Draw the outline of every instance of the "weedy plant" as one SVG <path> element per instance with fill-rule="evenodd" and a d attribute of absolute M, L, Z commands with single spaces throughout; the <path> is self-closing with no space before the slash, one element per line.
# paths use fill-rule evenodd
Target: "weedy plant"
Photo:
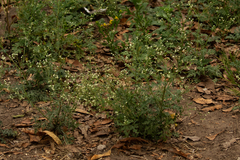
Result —
<path fill-rule="evenodd" d="M 172 70 L 168 70 L 165 66 L 164 60 L 168 53 L 166 53 L 171 44 L 164 38 L 157 40 L 151 37 L 154 34 L 149 32 L 148 27 L 154 24 L 157 24 L 157 17 L 152 16 L 154 11 L 154 10 L 148 7 L 146 2 L 139 1 L 132 1 L 137 9 L 133 12 L 127 11 L 127 13 L 130 17 L 131 25 L 128 29 L 133 32 L 124 35 L 125 41 L 125 50 L 120 52 L 116 57 L 124 62 L 127 68 L 121 72 L 119 78 L 125 80 L 121 81 L 111 81 L 103 80 L 111 86 L 106 88 L 106 90 L 101 92 L 105 100 L 101 101 L 95 98 L 93 102 L 97 102 L 101 106 L 111 107 L 114 112 L 110 117 L 114 119 L 115 124 L 119 132 L 125 136 L 138 136 L 154 140 L 165 140 L 169 137 L 174 134 L 171 127 L 175 124 L 176 118 L 182 113 L 182 107 L 177 105 L 181 97 L 181 91 L 173 92 L 171 89 L 173 83 L 173 75 Z M 171 12 L 171 8 L 167 8 L 165 12 Z M 156 83 L 150 82 L 152 78 L 158 82 Z M 102 32 L 106 37 L 108 32 Z M 167 111 L 169 111 L 176 114 L 174 116 Z"/>
<path fill-rule="evenodd" d="M 240 60 L 237 60 L 236 56 L 235 55 L 231 55 L 229 58 L 225 55 L 222 60 L 224 66 L 223 66 L 226 72 L 226 76 L 227 80 L 231 82 L 233 84 L 233 88 L 231 88 L 231 89 L 236 96 L 240 96 L 240 76 L 239 78 L 240 72 Z M 239 105 L 233 108 L 233 110 L 238 109 L 240 108 L 240 105 Z M 240 100 L 239 99 L 239 104 L 240 104 Z"/>
<path fill-rule="evenodd" d="M 152 17 L 151 19 L 152 14 L 151 10 L 148 6 L 148 3 L 141 0 L 131 0 L 131 1 L 134 5 L 136 9 L 136 10 L 132 12 L 128 9 L 127 10 L 127 15 L 134 15 L 128 19 L 132 22 L 130 28 L 132 28 L 134 26 L 136 29 L 137 30 L 141 31 L 144 36 L 148 33 L 147 27 L 151 25 L 152 23 Z"/>
<path fill-rule="evenodd" d="M 171 90 L 172 84 L 172 79 L 169 79 L 163 82 L 159 81 L 156 83 L 147 83 L 146 85 L 142 85 L 138 84 L 129 86 L 122 86 L 116 89 L 111 93 L 114 98 L 110 100 L 108 105 L 112 107 L 114 111 L 114 115 L 112 117 L 119 132 L 125 136 L 142 137 L 149 139 L 156 140 L 165 140 L 174 134 L 172 126 L 175 124 L 176 118 L 180 115 L 182 111 L 182 107 L 177 104 L 181 98 L 181 92 L 179 91 L 173 93 Z"/>
<path fill-rule="evenodd" d="M 65 62 L 65 57 L 79 59 L 83 56 L 83 48 L 92 49 L 91 41 L 94 39 L 86 38 L 91 35 L 92 30 L 91 26 L 86 27 L 86 29 L 82 28 L 91 18 L 81 12 L 77 12 L 87 3 L 81 0 L 69 0 L 62 2 L 58 0 L 50 1 L 45 1 L 31 0 L 29 1 L 19 1 L 18 5 L 19 11 L 19 18 L 18 23 L 14 25 L 14 31 L 11 36 L 7 37 L 12 41 L 12 53 L 8 55 L 8 50 L 4 49 L 0 50 L 6 54 L 2 57 L 4 58 L 8 57 L 16 69 L 17 69 L 16 76 L 20 78 L 21 83 L 12 84 L 6 83 L 7 87 L 11 92 L 10 98 L 16 97 L 21 100 L 26 99 L 31 105 L 37 109 L 41 117 L 45 117 L 47 121 L 39 121 L 36 116 L 36 130 L 40 128 L 54 131 L 63 136 L 66 143 L 69 143 L 67 131 L 74 130 L 77 126 L 75 120 L 71 117 L 76 107 L 71 100 L 74 96 L 70 91 L 70 82 L 72 83 L 69 73 L 62 69 L 62 66 Z M 52 101 L 51 105 L 44 108 L 38 108 L 35 104 L 40 101 Z"/>
<path fill-rule="evenodd" d="M 125 136 L 141 137 L 152 140 L 165 140 L 175 134 L 175 127 L 176 120 L 181 114 L 183 110 L 183 107 L 179 105 L 182 93 L 180 90 L 173 90 L 174 78 L 173 74 L 164 74 L 158 77 L 153 77 L 158 81 L 148 81 L 144 83 L 135 81 L 126 81 L 126 79 L 132 79 L 132 77 L 123 71 L 120 75 L 121 79 L 112 79 L 110 74 L 107 74 L 105 78 L 101 78 L 101 76 L 97 74 L 88 74 L 88 79 L 82 78 L 81 84 L 79 84 L 75 91 L 79 95 L 79 101 L 86 106 L 93 106 L 90 108 L 102 111 L 111 108 L 114 112 L 107 115 L 113 119 L 118 132 L 122 135 Z M 165 68 L 164 72 L 168 73 Z"/>
<path fill-rule="evenodd" d="M 3 138 L 13 138 L 17 136 L 17 132 L 11 129 L 2 129 L 2 121 L 0 121 L 0 142 L 2 143 L 6 143 L 5 139 Z"/>
<path fill-rule="evenodd" d="M 240 86 L 240 60 L 237 60 L 236 56 L 235 55 L 231 55 L 229 59 L 226 55 L 223 60 L 224 64 L 224 68 L 226 72 L 227 81 L 228 79 L 234 86 L 238 88 L 239 89 L 233 89 L 233 90 L 237 96 L 240 96 L 240 90 L 239 92 Z"/>
<path fill-rule="evenodd" d="M 114 19 L 109 21 L 109 23 L 102 23 L 102 24 L 99 22 L 95 23 L 98 25 L 99 31 L 102 35 L 105 42 L 101 43 L 105 46 L 109 47 L 113 55 L 118 53 L 121 48 L 119 47 L 118 43 L 120 43 L 120 41 L 119 40 L 115 40 L 115 36 L 118 31 L 117 32 L 117 27 L 120 21 L 119 18 L 121 18 L 121 11 L 119 11 L 119 14 L 114 17 Z"/>

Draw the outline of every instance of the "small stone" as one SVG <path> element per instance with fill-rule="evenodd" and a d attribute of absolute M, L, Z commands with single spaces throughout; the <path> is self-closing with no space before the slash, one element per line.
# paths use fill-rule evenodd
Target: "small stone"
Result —
<path fill-rule="evenodd" d="M 97 148 L 97 150 L 102 150 L 106 148 L 106 145 L 98 145 Z"/>

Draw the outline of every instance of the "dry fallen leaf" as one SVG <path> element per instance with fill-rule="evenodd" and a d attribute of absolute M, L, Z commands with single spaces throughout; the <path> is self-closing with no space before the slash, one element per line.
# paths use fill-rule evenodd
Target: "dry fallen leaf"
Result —
<path fill-rule="evenodd" d="M 56 149 L 55 146 L 55 144 L 53 140 L 50 140 L 51 151 L 49 152 L 52 154 L 54 154 Z"/>
<path fill-rule="evenodd" d="M 40 136 L 29 134 L 30 140 L 28 141 L 33 142 L 40 142 L 42 138 L 42 136 Z"/>
<path fill-rule="evenodd" d="M 222 134 L 220 133 L 224 132 L 224 130 L 214 135 L 206 136 L 207 139 L 211 140 L 211 141 L 215 139 L 217 135 Z"/>
<path fill-rule="evenodd" d="M 176 154 L 186 158 L 187 159 L 191 159 L 188 157 L 189 153 L 185 153 L 176 148 L 173 147 L 168 145 L 161 145 L 157 147 L 160 148 L 162 150 L 167 150 L 168 151 Z"/>
<path fill-rule="evenodd" d="M 95 160 L 103 157 L 110 156 L 111 154 L 111 150 L 108 151 L 102 154 L 94 155 L 92 158 L 91 156 L 91 160 Z"/>
<path fill-rule="evenodd" d="M 40 108 L 46 107 L 47 106 L 51 104 L 51 101 L 47 102 L 38 102 Z"/>
<path fill-rule="evenodd" d="M 234 96 L 226 95 L 218 95 L 216 98 L 216 100 L 221 101 L 236 101 L 240 98 Z"/>
<path fill-rule="evenodd" d="M 92 115 L 92 114 L 82 109 L 76 108 L 75 111 L 81 113 Z"/>
<path fill-rule="evenodd" d="M 120 19 L 120 25 L 123 25 L 129 27 L 131 24 L 131 22 L 129 21 L 127 17 L 124 17 Z"/>
<path fill-rule="evenodd" d="M 142 147 L 142 145 L 133 145 L 129 147 L 129 149 L 140 150 Z"/>
<path fill-rule="evenodd" d="M 86 139 L 88 138 L 88 136 L 87 132 L 90 126 L 89 125 L 81 124 L 79 127 L 79 128 Z"/>
<path fill-rule="evenodd" d="M 52 158 L 47 157 L 42 155 L 42 156 L 44 159 L 45 160 L 52 160 Z"/>
<path fill-rule="evenodd" d="M 110 130 L 109 129 L 107 130 L 101 130 L 95 133 L 94 136 L 104 136 L 109 135 Z"/>
<path fill-rule="evenodd" d="M 210 104 L 214 103 L 212 99 L 196 98 L 194 98 L 193 101 L 199 104 Z"/>
<path fill-rule="evenodd" d="M 148 141 L 139 137 L 128 137 L 130 138 L 125 138 L 120 140 L 120 142 L 130 142 L 128 143 L 133 142 L 141 142 L 150 143 Z"/>
<path fill-rule="evenodd" d="M 221 111 L 225 112 L 229 112 L 232 111 L 232 110 L 234 106 L 233 106 L 231 107 L 230 107 Z"/>
<path fill-rule="evenodd" d="M 125 143 L 117 143 L 119 144 L 115 144 L 112 148 L 117 148 L 118 149 L 123 147 L 124 145 L 125 147 Z"/>
<path fill-rule="evenodd" d="M 62 68 L 73 72 L 78 72 L 78 69 L 73 68 L 68 66 L 62 66 Z"/>
<path fill-rule="evenodd" d="M 231 33 L 240 32 L 240 27 L 238 26 L 239 27 L 235 26 L 233 27 L 229 30 Z"/>
<path fill-rule="evenodd" d="M 101 124 L 104 124 L 102 125 L 107 124 L 112 122 L 112 119 L 103 119 L 105 120 L 101 121 Z"/>
<path fill-rule="evenodd" d="M 9 148 L 6 144 L 1 144 L 0 142 L 0 147 L 4 147 Z"/>
<path fill-rule="evenodd" d="M 69 152 L 78 153 L 80 152 L 78 148 L 73 145 L 66 145 L 64 148 L 68 150 Z"/>
<path fill-rule="evenodd" d="M 4 152 L 0 152 L 1 156 L 3 154 L 15 154 L 13 155 L 23 154 L 23 152 L 11 151 L 6 151 Z"/>
<path fill-rule="evenodd" d="M 65 37 L 69 35 L 75 35 L 81 31 L 82 30 L 80 30 L 70 33 L 64 34 Z"/>
<path fill-rule="evenodd" d="M 202 87 L 196 86 L 196 88 L 198 92 L 203 93 L 204 91 Z"/>
<path fill-rule="evenodd" d="M 201 125 L 199 123 L 193 120 L 191 120 L 192 123 L 196 125 Z"/>
<path fill-rule="evenodd" d="M 46 131 L 42 131 L 51 137 L 58 145 L 62 144 L 61 140 L 52 132 L 48 131 L 44 130 Z"/>
<path fill-rule="evenodd" d="M 29 118 L 26 118 L 20 123 L 25 124 L 31 124 L 32 122 L 33 121 Z"/>
<path fill-rule="evenodd" d="M 72 65 L 75 60 L 67 58 L 65 60 L 67 64 L 68 64 Z"/>
<path fill-rule="evenodd" d="M 200 85 L 207 89 L 207 91 L 210 90 L 208 91 L 213 91 L 211 92 L 215 94 L 216 90 L 215 92 L 215 83 L 207 76 L 201 76 L 200 78 L 202 82 L 201 82 L 196 85 L 200 86 Z"/>
<path fill-rule="evenodd" d="M 204 111 L 208 111 L 206 112 L 211 111 L 217 110 L 222 108 L 222 105 L 214 105 L 216 106 L 207 107 L 200 110 Z"/>
<path fill-rule="evenodd" d="M 26 148 L 32 144 L 28 142 L 24 142 L 26 143 L 22 143 L 21 146 L 22 147 Z"/>
<path fill-rule="evenodd" d="M 205 88 L 202 90 L 206 93 L 204 94 L 209 94 L 207 95 L 211 94 L 211 91 L 206 88 Z"/>
<path fill-rule="evenodd" d="M 34 129 L 22 128 L 21 131 L 26 133 L 27 134 L 33 134 L 34 136 L 35 132 Z"/>
<path fill-rule="evenodd" d="M 74 66 L 80 68 L 84 67 L 83 66 L 78 60 L 76 60 L 71 64 Z"/>
<path fill-rule="evenodd" d="M 118 69 L 114 68 L 113 68 L 109 70 L 109 73 L 113 74 L 116 78 L 117 77 L 120 75 L 120 71 Z"/>
<path fill-rule="evenodd" d="M 201 138 L 197 136 L 184 136 L 184 138 L 189 139 L 195 142 L 200 140 Z"/>

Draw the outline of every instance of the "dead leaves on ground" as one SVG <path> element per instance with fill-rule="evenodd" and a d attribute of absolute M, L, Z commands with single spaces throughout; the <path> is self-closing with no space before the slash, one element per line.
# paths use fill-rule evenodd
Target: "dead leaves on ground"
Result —
<path fill-rule="evenodd" d="M 225 130 L 222 131 L 214 135 L 211 135 L 205 137 L 211 141 L 213 141 L 217 136 L 225 131 Z"/>
<path fill-rule="evenodd" d="M 2 147 L 11 148 L 5 144 L 1 144 L 0 142 L 0 147 Z"/>
<path fill-rule="evenodd" d="M 27 134 L 28 134 L 30 139 L 28 140 L 31 142 L 37 142 L 41 143 L 47 139 L 42 139 L 43 137 L 47 135 L 53 139 L 51 140 L 54 140 L 58 145 L 62 144 L 61 140 L 52 132 L 46 130 L 44 131 L 39 131 L 35 133 L 36 132 L 32 129 L 22 128 L 21 131 L 26 133 Z M 42 142 L 40 141 L 43 140 Z"/>
<path fill-rule="evenodd" d="M 108 151 L 102 154 L 95 155 L 90 158 L 87 159 L 91 160 L 96 160 L 103 157 L 110 156 L 111 154 L 111 150 Z"/>
<path fill-rule="evenodd" d="M 213 105 L 215 106 L 207 107 L 200 110 L 205 111 L 207 112 L 217 110 L 222 108 L 222 105 Z"/>
<path fill-rule="evenodd" d="M 142 151 L 142 148 L 150 147 L 150 146 L 154 147 L 156 146 L 151 144 L 152 143 L 144 139 L 137 137 L 128 137 L 130 138 L 125 138 L 121 140 L 119 140 L 119 142 L 113 146 L 112 147 L 113 150 L 115 148 L 119 150 L 117 151 L 125 152 L 133 150 L 137 150 L 139 151 L 135 153 L 139 153 L 144 154 L 144 151 Z M 167 151 L 171 152 L 175 154 L 183 157 L 187 159 L 191 159 L 188 157 L 189 153 L 187 154 L 182 151 L 176 147 L 173 147 L 171 144 L 167 143 L 158 143 L 156 147 L 159 148 L 160 150 Z M 157 156 L 157 158 L 160 158 L 164 156 L 162 155 L 155 154 L 155 152 L 152 152 L 152 156 Z"/>
<path fill-rule="evenodd" d="M 39 131 L 35 133 L 36 132 L 32 129 L 22 128 L 21 131 L 25 133 L 29 136 L 29 142 L 24 142 L 20 143 L 19 147 L 27 148 L 27 147 L 31 146 L 28 152 L 37 147 L 43 147 L 43 150 L 48 154 L 54 154 L 56 149 L 55 144 L 60 145 L 62 144 L 61 140 L 52 132 L 48 131 Z M 30 146 L 34 143 L 38 143 L 39 145 Z M 46 145 L 49 144 L 50 144 L 50 146 Z"/>
<path fill-rule="evenodd" d="M 181 151 L 181 150 L 176 147 L 174 147 L 168 144 L 162 144 L 157 147 L 161 149 L 161 150 L 165 150 L 169 152 L 171 152 L 178 155 L 183 157 L 187 159 L 192 159 L 187 156 L 191 154 L 189 153 L 185 153 Z"/>
<path fill-rule="evenodd" d="M 197 136 L 183 136 L 185 140 L 186 138 L 186 140 L 189 139 L 195 142 L 200 140 L 201 138 Z"/>
<path fill-rule="evenodd" d="M 133 143 L 150 143 L 146 140 L 138 137 L 128 137 L 130 138 L 125 138 L 121 140 L 111 148 L 116 148 L 121 149 L 119 148 L 124 149 L 130 149 L 129 146 L 130 148 Z"/>
<path fill-rule="evenodd" d="M 84 68 L 83 64 L 78 60 L 74 60 L 66 58 L 65 61 L 66 61 L 66 65 L 62 66 L 62 68 L 68 70 L 72 72 L 77 72 L 83 70 Z"/>
<path fill-rule="evenodd" d="M 51 137 L 58 145 L 62 144 L 61 140 L 52 132 L 48 131 L 43 131 L 43 133 L 45 133 Z"/>
<path fill-rule="evenodd" d="M 92 114 L 83 109 L 77 108 L 76 107 L 75 112 L 77 112 L 85 114 L 92 115 Z"/>
<path fill-rule="evenodd" d="M 214 103 L 212 99 L 196 98 L 194 98 L 193 101 L 199 104 L 203 104 L 201 105 L 208 104 L 213 104 Z"/>
<path fill-rule="evenodd" d="M 212 112 L 219 111 L 219 110 L 226 113 L 231 112 L 236 103 L 239 99 L 239 97 L 230 94 L 230 92 L 226 92 L 226 88 L 227 90 L 233 86 L 229 83 L 226 83 L 226 81 L 218 81 L 218 83 L 214 83 L 209 77 L 205 76 L 201 77 L 201 82 L 199 83 L 195 86 L 195 90 L 193 90 L 195 97 L 192 97 L 193 102 L 202 106 L 200 108 L 199 110 L 205 112 Z M 232 144 L 236 142 L 236 138 L 234 138 L 222 144 L 223 149 L 228 149 Z M 212 135 L 206 135 L 205 138 L 206 138 L 210 141 L 214 141 L 216 137 L 223 133 L 226 130 L 224 130 Z M 183 136 L 187 139 L 189 139 L 193 141 L 199 141 L 201 137 L 193 136 Z M 192 124 L 194 124 L 200 126 L 201 124 L 196 122 L 193 120 L 191 120 Z M 214 122 L 203 122 L 206 123 L 213 123 L 220 124 L 220 122 L 214 120 Z"/>
<path fill-rule="evenodd" d="M 222 109 L 224 110 L 222 111 L 225 112 L 230 112 L 233 107 L 228 107 L 228 109 L 224 109 L 224 105 L 225 106 L 230 104 L 230 102 L 235 102 L 240 99 L 239 98 L 239 97 L 231 95 L 224 94 L 223 95 L 221 90 L 226 90 L 223 88 L 228 87 L 225 82 L 223 85 L 219 84 L 217 85 L 218 87 L 216 90 L 215 84 L 210 78 L 206 76 L 202 76 L 201 78 L 202 82 L 198 83 L 195 88 L 197 93 L 200 93 L 200 96 L 193 98 L 193 101 L 198 104 L 203 105 L 204 108 L 201 109 L 201 111 L 209 112 L 212 111 Z"/>

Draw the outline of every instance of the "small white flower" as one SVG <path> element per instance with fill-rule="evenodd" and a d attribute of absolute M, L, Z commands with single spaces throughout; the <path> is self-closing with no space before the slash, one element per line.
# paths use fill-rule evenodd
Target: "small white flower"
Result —
<path fill-rule="evenodd" d="M 3 60 L 7 59 L 6 58 L 3 54 L 1 58 L 3 59 L 1 60 Z"/>

